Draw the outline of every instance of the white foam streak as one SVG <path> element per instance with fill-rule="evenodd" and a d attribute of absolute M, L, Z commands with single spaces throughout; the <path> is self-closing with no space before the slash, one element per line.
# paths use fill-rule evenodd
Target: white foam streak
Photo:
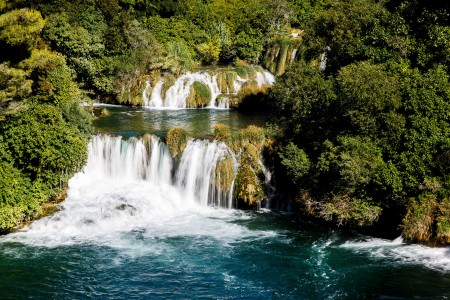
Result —
<path fill-rule="evenodd" d="M 438 269 L 445 271 L 450 271 L 450 247 L 437 247 L 435 248 L 422 245 L 405 243 L 401 237 L 400 237 L 392 241 L 374 238 L 369 238 L 363 241 L 345 242 L 341 247 L 350 249 L 356 252 L 368 252 L 373 258 L 392 258 L 397 261 L 407 263 L 422 265 L 429 268 Z"/>

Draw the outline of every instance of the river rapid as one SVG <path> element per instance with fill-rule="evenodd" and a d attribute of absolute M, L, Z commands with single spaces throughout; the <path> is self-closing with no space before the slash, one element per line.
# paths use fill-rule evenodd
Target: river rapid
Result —
<path fill-rule="evenodd" d="M 227 151 L 226 146 L 214 141 L 191 141 L 179 164 L 174 164 L 170 159 L 167 147 L 154 136 L 149 146 L 144 145 L 141 138 L 129 137 L 144 132 L 162 134 L 173 126 L 181 126 L 198 135 L 211 134 L 213 123 L 226 123 L 237 129 L 252 123 L 263 124 L 263 116 L 248 117 L 233 111 L 195 110 L 162 111 L 109 107 L 112 115 L 96 121 L 97 131 L 122 133 L 123 137 L 109 134 L 100 134 L 93 137 L 89 147 L 89 160 L 85 169 L 70 180 L 68 196 L 57 213 L 35 222 L 18 232 L 0 237 L 0 299 L 7 299 L 322 299 L 448 299 L 450 295 L 450 248 L 431 248 L 426 246 L 405 244 L 400 237 L 393 241 L 317 227 L 297 219 L 287 212 L 276 212 L 264 209 L 257 211 L 241 211 L 230 208 L 229 195 L 213 190 L 209 173 L 217 160 Z"/>

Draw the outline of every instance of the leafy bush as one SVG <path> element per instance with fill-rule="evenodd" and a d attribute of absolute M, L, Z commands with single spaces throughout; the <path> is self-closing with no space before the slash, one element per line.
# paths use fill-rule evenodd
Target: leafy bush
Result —
<path fill-rule="evenodd" d="M 222 124 L 215 124 L 214 127 L 214 137 L 216 140 L 223 141 L 228 141 L 231 137 L 232 134 L 231 129 L 228 125 Z"/>
<path fill-rule="evenodd" d="M 188 133 L 185 129 L 177 127 L 170 129 L 165 138 L 165 141 L 173 157 L 177 157 L 180 158 L 190 138 Z"/>
<path fill-rule="evenodd" d="M 300 149 L 294 144 L 291 141 L 286 147 L 283 152 L 280 152 L 281 162 L 286 168 L 290 176 L 297 180 L 301 178 L 308 173 L 311 166 L 311 164 L 304 150 Z"/>
<path fill-rule="evenodd" d="M 190 93 L 186 100 L 186 102 L 187 106 L 193 108 L 204 107 L 208 105 L 211 101 L 212 94 L 208 86 L 200 82 L 195 81 L 190 87 Z"/>

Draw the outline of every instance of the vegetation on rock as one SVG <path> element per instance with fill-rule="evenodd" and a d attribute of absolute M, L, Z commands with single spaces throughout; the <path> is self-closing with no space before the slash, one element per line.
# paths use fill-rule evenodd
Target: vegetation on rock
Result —
<path fill-rule="evenodd" d="M 202 83 L 195 81 L 190 87 L 190 93 L 186 100 L 187 107 L 196 108 L 208 106 L 211 101 L 211 97 L 212 97 L 209 87 Z"/>
<path fill-rule="evenodd" d="M 239 157 L 239 165 L 236 176 L 233 192 L 233 196 L 238 203 L 238 207 L 256 207 L 257 204 L 266 199 L 265 188 L 264 175 L 261 168 L 262 162 L 262 152 L 266 145 L 267 139 L 265 129 L 252 125 L 233 133 L 228 126 L 223 124 L 216 124 L 214 127 L 214 135 L 215 139 L 225 142 Z"/>
<path fill-rule="evenodd" d="M 216 187 L 220 189 L 222 193 L 227 193 L 231 190 L 234 178 L 235 178 L 234 162 L 232 157 L 230 156 L 226 156 L 226 157 L 218 161 L 215 170 L 215 181 Z"/>
<path fill-rule="evenodd" d="M 179 127 L 175 127 L 170 130 L 167 134 L 165 140 L 168 147 L 172 156 L 180 158 L 188 142 L 190 137 L 188 133 L 185 129 Z"/>

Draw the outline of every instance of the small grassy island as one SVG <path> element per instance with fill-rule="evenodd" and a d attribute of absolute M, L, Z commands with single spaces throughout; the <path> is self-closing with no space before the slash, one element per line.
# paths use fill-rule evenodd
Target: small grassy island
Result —
<path fill-rule="evenodd" d="M 230 107 L 248 111 L 265 109 L 272 116 L 266 129 L 252 126 L 236 131 L 223 124 L 214 124 L 213 138 L 226 144 L 239 159 L 237 169 L 231 156 L 218 161 L 213 177 L 218 190 L 231 193 L 241 208 L 254 208 L 268 197 L 264 180 L 264 162 L 275 175 L 278 209 L 290 209 L 319 223 L 356 229 L 376 235 L 392 236 L 401 231 L 406 241 L 444 245 L 450 243 L 450 6 L 446 1 L 305 0 L 212 0 L 158 1 L 98 0 L 40 0 L 36 1 L 0 0 L 0 232 L 6 232 L 26 221 L 43 215 L 43 205 L 63 199 L 69 179 L 86 165 L 94 115 L 90 104 L 94 101 L 140 107 L 161 79 L 165 82 L 160 91 L 163 96 L 182 74 L 203 70 L 213 77 L 221 94 L 217 96 L 205 82 L 195 81 L 189 88 L 186 103 L 189 108 L 206 108 L 215 96 L 218 102 L 226 96 Z M 174 160 L 179 159 L 191 137 L 183 128 L 172 128 L 164 139 Z M 257 76 L 267 70 L 277 76 L 274 86 L 259 83 Z M 104 107 L 99 116 L 107 116 L 111 113 Z"/>

